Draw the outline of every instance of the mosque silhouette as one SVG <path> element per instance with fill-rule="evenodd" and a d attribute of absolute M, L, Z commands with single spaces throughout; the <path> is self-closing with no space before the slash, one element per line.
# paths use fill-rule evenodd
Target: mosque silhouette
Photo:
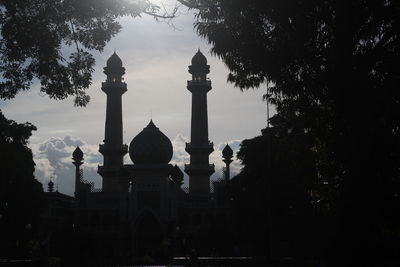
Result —
<path fill-rule="evenodd" d="M 90 237 L 90 250 L 100 257 L 109 258 L 127 258 L 127 262 L 147 256 L 154 259 L 164 258 L 166 254 L 173 255 L 186 254 L 195 248 L 198 254 L 211 255 L 219 243 L 210 229 L 216 224 L 224 226 L 229 224 L 230 213 L 228 196 L 229 174 L 229 165 L 232 161 L 233 152 L 228 144 L 223 151 L 223 160 L 226 164 L 224 171 L 224 179 L 213 183 L 214 190 L 210 191 L 210 177 L 214 172 L 214 164 L 209 163 L 209 154 L 213 152 L 213 143 L 208 140 L 207 92 L 211 90 L 211 82 L 206 75 L 211 71 L 206 58 L 199 50 L 192 59 L 189 69 L 192 79 L 187 82 L 187 89 L 192 93 L 191 127 L 191 142 L 186 144 L 186 150 L 190 157 L 190 162 L 183 167 L 189 178 L 189 190 L 182 188 L 184 174 L 178 166 L 169 163 L 173 155 L 173 147 L 169 138 L 150 120 L 145 128 L 131 140 L 129 148 L 123 141 L 122 95 L 127 91 L 127 86 L 122 77 L 125 73 L 122 61 L 115 52 L 108 60 L 104 72 L 107 77 L 101 88 L 107 96 L 105 127 L 105 138 L 98 148 L 104 159 L 103 164 L 98 167 L 98 172 L 102 177 L 102 190 L 96 190 L 92 183 L 85 181 L 80 167 L 83 163 L 84 154 L 78 146 L 73 153 L 73 163 L 76 167 L 75 180 L 75 199 L 68 199 L 72 214 L 73 225 L 83 236 Z M 124 157 L 128 152 L 133 164 L 124 164 Z M 54 185 L 49 185 L 49 191 L 52 192 Z M 225 240 L 219 241 L 226 244 Z"/>

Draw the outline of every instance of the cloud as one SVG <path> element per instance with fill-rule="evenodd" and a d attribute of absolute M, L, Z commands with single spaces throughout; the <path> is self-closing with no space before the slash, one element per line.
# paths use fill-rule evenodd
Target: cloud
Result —
<path fill-rule="evenodd" d="M 40 182 L 44 182 L 43 179 L 39 179 L 42 177 L 55 177 L 55 170 L 53 166 L 50 163 L 46 155 L 41 154 L 34 158 L 35 164 L 36 162 L 35 172 L 35 176 Z"/>
<path fill-rule="evenodd" d="M 76 139 L 70 136 L 65 136 L 64 138 L 58 137 L 53 137 L 41 143 L 35 144 L 31 144 L 31 148 L 34 156 L 34 160 L 36 164 L 35 173 L 36 179 L 42 182 L 44 188 L 47 189 L 47 184 L 51 178 L 56 185 L 56 187 L 60 192 L 73 195 L 74 191 L 75 175 L 75 167 L 72 163 L 72 153 L 78 145 L 84 153 L 84 163 L 82 167 L 84 174 L 84 179 L 95 182 L 96 187 L 100 187 L 101 182 L 101 178 L 97 173 L 97 167 L 102 161 L 102 157 L 98 150 L 98 146 L 89 144 L 82 140 Z"/>
<path fill-rule="evenodd" d="M 35 177 L 42 183 L 46 191 L 49 179 L 53 179 L 57 189 L 61 192 L 66 194 L 73 195 L 74 191 L 75 171 L 75 167 L 72 163 L 72 153 L 78 145 L 84 153 L 84 163 L 82 167 L 85 180 L 94 181 L 96 189 L 101 187 L 101 178 L 97 173 L 97 166 L 103 162 L 103 157 L 98 151 L 98 145 L 90 144 L 82 140 L 68 135 L 64 137 L 53 137 L 41 143 L 30 145 L 33 152 L 36 165 L 35 172 Z M 179 134 L 172 140 L 174 153 L 170 163 L 178 165 L 184 171 L 184 164 L 188 164 L 190 160 L 190 156 L 185 150 L 185 143 L 189 141 L 189 137 Z M 226 165 L 222 160 L 222 151 L 227 143 L 221 143 L 214 146 L 214 152 L 210 154 L 210 163 L 215 163 L 215 173 L 212 175 L 211 180 L 222 179 L 222 168 Z M 231 177 L 240 172 L 241 164 L 234 156 L 234 160 L 231 164 Z M 235 156 L 239 149 L 241 141 L 238 139 L 227 142 L 233 150 Z M 188 186 L 188 177 L 185 173 L 184 186 Z M 128 154 L 125 158 L 125 163 L 131 164 Z"/>
<path fill-rule="evenodd" d="M 178 134 L 174 139 L 172 142 L 173 148 L 173 156 L 170 163 L 173 164 L 177 164 L 183 171 L 184 165 L 184 164 L 188 164 L 190 159 L 189 155 L 185 150 L 185 146 L 186 142 L 189 142 L 189 138 L 181 134 Z"/>

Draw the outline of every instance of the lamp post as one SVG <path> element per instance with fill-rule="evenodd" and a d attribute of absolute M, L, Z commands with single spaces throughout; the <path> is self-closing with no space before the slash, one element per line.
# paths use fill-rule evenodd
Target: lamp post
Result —
<path fill-rule="evenodd" d="M 271 262 L 273 259 L 273 242 L 272 233 L 273 235 L 272 227 L 273 229 L 272 220 L 272 202 L 271 177 L 267 177 L 267 172 L 264 171 L 264 177 L 266 180 L 266 187 L 267 207 L 266 211 L 267 215 L 267 243 L 268 241 L 267 250 L 267 257 Z M 271 168 L 271 136 L 269 118 L 270 120 L 269 99 L 270 95 L 269 92 L 268 81 L 267 84 L 266 102 L 267 122 L 267 142 L 266 153 L 264 152 L 268 161 L 266 163 L 268 172 Z"/>

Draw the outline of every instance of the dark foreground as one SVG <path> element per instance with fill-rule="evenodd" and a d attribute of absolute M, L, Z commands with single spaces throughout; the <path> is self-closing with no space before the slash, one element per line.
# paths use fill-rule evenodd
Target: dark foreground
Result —
<path fill-rule="evenodd" d="M 242 257 L 200 257 L 196 258 L 184 257 L 174 257 L 170 264 L 155 264 L 157 263 L 149 264 L 125 265 L 126 267 L 131 266 L 143 266 L 172 267 L 185 266 L 189 267 L 218 266 L 230 267 L 261 266 L 266 266 L 267 263 L 264 258 Z M 0 266 L 45 266 L 53 267 L 58 266 L 70 266 L 68 265 L 63 265 L 58 262 L 46 263 L 40 261 L 36 261 L 28 259 L 20 260 L 12 260 L 0 259 Z M 100 266 L 121 266 L 119 265 L 105 264 Z M 295 266 L 293 265 L 274 265 L 267 264 L 271 266 Z"/>

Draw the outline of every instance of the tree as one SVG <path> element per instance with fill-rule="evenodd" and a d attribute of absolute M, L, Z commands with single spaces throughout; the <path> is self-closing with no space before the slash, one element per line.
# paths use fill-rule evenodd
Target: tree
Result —
<path fill-rule="evenodd" d="M 1 149 L 0 162 L 1 179 L 0 180 L 0 229 L 2 238 L 0 244 L 2 248 L 0 257 L 12 257 L 12 247 L 16 245 L 16 240 L 22 246 L 23 239 L 27 237 L 28 231 L 31 233 L 38 229 L 39 213 L 42 207 L 41 202 L 42 185 L 33 177 L 34 163 L 31 150 L 27 146 L 29 137 L 36 128 L 31 123 L 20 124 L 6 119 L 0 111 L 0 145 Z"/>
<path fill-rule="evenodd" d="M 321 200 L 314 203 L 324 203 L 336 219 L 335 248 L 342 257 L 349 256 L 356 262 L 361 259 L 370 265 L 384 258 L 394 257 L 388 249 L 386 240 L 398 240 L 400 221 L 393 216 L 399 207 L 400 151 L 400 116 L 398 111 L 400 107 L 400 69 L 397 65 L 400 58 L 400 5 L 398 1 L 385 0 L 321 1 L 230 0 L 226 1 L 192 0 L 181 0 L 180 2 L 197 10 L 195 27 L 198 33 L 212 44 L 212 52 L 223 60 L 231 72 L 227 79 L 242 89 L 257 87 L 266 82 L 272 95 L 268 100 L 276 106 L 278 113 L 290 111 L 295 119 L 290 122 L 302 121 L 303 129 L 314 139 L 310 149 L 316 153 L 317 173 L 316 186 L 313 195 Z M 368 252 L 371 258 L 364 257 Z"/>
<path fill-rule="evenodd" d="M 2 78 L 0 82 L 0 99 L 7 99 L 14 98 L 19 91 L 30 89 L 32 82 L 39 81 L 41 85 L 41 92 L 54 99 L 64 99 L 69 96 L 75 96 L 75 105 L 84 106 L 88 103 L 89 97 L 85 92 L 91 83 L 91 75 L 93 71 L 94 61 L 91 51 L 102 51 L 109 40 L 118 33 L 121 28 L 117 18 L 124 16 L 138 17 L 142 14 L 148 14 L 157 18 L 171 18 L 175 16 L 176 9 L 172 10 L 170 14 L 162 13 L 159 7 L 153 4 L 148 0 L 83 0 L 17 0 L 15 1 L 0 1 L 0 73 Z M 70 54 L 63 51 L 72 51 Z"/>
<path fill-rule="evenodd" d="M 248 253 L 265 256 L 275 259 L 279 257 L 293 257 L 297 259 L 310 258 L 317 247 L 312 241 L 315 241 L 316 231 L 311 230 L 315 220 L 312 211 L 308 193 L 316 176 L 315 153 L 309 149 L 312 138 L 308 133 L 304 133 L 303 128 L 294 126 L 289 132 L 284 124 L 290 120 L 281 113 L 273 118 L 272 127 L 263 129 L 261 135 L 251 139 L 243 140 L 237 157 L 242 163 L 243 167 L 239 175 L 232 179 L 230 190 L 232 195 L 232 205 L 235 216 L 234 222 L 238 230 L 234 231 L 241 237 L 242 244 L 249 244 L 254 247 Z M 281 247 L 285 243 L 286 248 Z M 314 250 L 309 250 L 313 246 Z"/>
<path fill-rule="evenodd" d="M 90 86 L 94 64 L 93 51 L 102 51 L 109 40 L 118 33 L 121 28 L 118 19 L 123 16 L 137 17 L 145 14 L 164 19 L 173 18 L 176 13 L 176 7 L 169 13 L 147 0 L 26 0 L 0 1 L 0 100 L 13 99 L 19 91 L 29 90 L 34 82 L 40 82 L 40 91 L 51 98 L 59 100 L 74 96 L 75 106 L 85 106 L 90 100 L 85 90 Z M 35 127 L 29 123 L 19 124 L 11 120 L 6 119 L 0 111 L 0 204 L 1 256 L 11 257 L 11 251 L 3 247 L 18 244 L 14 241 L 23 239 L 25 231 L 33 227 L 32 232 L 37 225 L 41 205 L 40 201 L 43 190 L 41 184 L 33 178 L 34 164 L 31 151 L 28 147 L 28 140 Z M 13 255 L 19 257 L 24 255 Z"/>

